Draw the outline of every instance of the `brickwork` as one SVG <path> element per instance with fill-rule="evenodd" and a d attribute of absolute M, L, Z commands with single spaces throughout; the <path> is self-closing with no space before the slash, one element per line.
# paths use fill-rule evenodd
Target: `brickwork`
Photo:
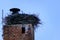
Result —
<path fill-rule="evenodd" d="M 22 34 L 22 28 L 21 29 L 22 25 L 5 25 L 5 26 L 3 26 L 3 40 L 33 40 L 33 29 L 32 26 L 30 25 L 31 30 L 25 31 L 25 33 Z M 28 24 L 27 24 L 28 25 Z M 28 27 L 29 27 L 29 26 Z"/>

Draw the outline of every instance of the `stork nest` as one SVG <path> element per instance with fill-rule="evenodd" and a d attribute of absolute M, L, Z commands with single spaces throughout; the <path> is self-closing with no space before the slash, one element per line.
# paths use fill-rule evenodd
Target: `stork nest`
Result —
<path fill-rule="evenodd" d="M 9 16 L 5 17 L 5 19 L 4 23 L 8 25 L 21 24 L 29 24 L 36 25 L 40 23 L 40 21 L 39 23 L 40 19 L 34 15 L 24 14 L 15 14 L 11 15 L 7 15 Z"/>

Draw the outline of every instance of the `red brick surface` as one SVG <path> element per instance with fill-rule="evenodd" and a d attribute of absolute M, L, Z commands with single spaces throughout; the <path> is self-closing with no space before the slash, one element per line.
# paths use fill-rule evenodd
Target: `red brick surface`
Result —
<path fill-rule="evenodd" d="M 4 27 L 3 30 L 3 40 L 33 40 L 33 35 L 32 37 L 33 33 L 31 33 L 31 30 L 26 32 L 27 33 L 22 34 L 22 31 L 21 26 L 2 26 Z"/>

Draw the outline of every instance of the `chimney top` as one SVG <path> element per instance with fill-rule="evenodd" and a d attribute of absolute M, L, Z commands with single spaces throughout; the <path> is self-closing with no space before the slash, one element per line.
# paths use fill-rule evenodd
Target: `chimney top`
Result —
<path fill-rule="evenodd" d="M 19 11 L 21 10 L 18 8 L 11 8 L 10 11 L 13 11 L 11 12 L 15 13 Z"/>

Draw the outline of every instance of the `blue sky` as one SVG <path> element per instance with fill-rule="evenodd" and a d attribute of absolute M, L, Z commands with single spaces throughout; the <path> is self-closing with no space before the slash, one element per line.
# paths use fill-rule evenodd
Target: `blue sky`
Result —
<path fill-rule="evenodd" d="M 2 27 L 1 20 L 2 22 L 1 16 L 2 18 L 1 14 L 2 16 L 2 12 L 1 12 L 3 8 L 4 12 L 4 16 L 5 16 L 10 13 L 9 10 L 10 8 L 14 8 L 15 7 L 19 8 L 25 12 L 26 13 L 31 14 L 35 14 L 41 19 L 42 25 L 39 26 L 35 31 L 35 40 L 60 40 L 60 0 L 0 0 L 0 26 L 1 24 L 0 29 L 0 40 L 3 40 L 1 34 L 2 36 Z"/>

